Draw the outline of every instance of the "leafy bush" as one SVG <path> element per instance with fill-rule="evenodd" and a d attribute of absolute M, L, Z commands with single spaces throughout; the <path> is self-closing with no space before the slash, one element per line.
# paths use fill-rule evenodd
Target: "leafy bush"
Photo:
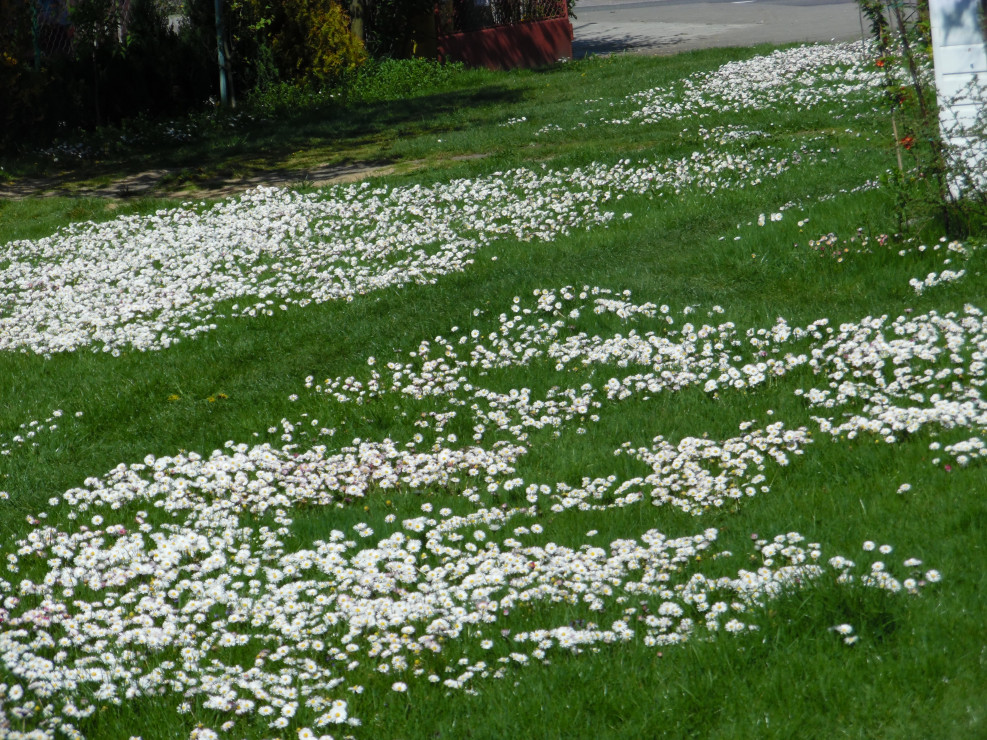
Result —
<path fill-rule="evenodd" d="M 359 66 L 366 57 L 361 42 L 350 33 L 350 20 L 339 0 L 288 0 L 272 3 L 261 0 L 229 0 L 224 16 L 225 28 L 234 85 L 243 96 L 256 94 L 279 86 L 283 83 L 321 86 L 334 83 L 347 71 Z M 216 42 L 214 0 L 187 0 L 189 25 L 198 36 L 202 46 L 211 49 L 214 61 Z"/>
<path fill-rule="evenodd" d="M 424 59 L 385 59 L 377 61 L 371 61 L 351 77 L 344 90 L 348 100 L 391 100 L 412 97 L 428 90 L 432 90 L 449 81 L 464 68 L 462 64 L 454 63 L 443 65 L 434 60 Z"/>
<path fill-rule="evenodd" d="M 336 85 L 332 88 L 324 89 L 311 85 L 300 85 L 285 81 L 276 81 L 261 87 L 254 88 L 245 98 L 245 108 L 249 113 L 267 118 L 290 119 L 299 115 L 304 116 L 322 111 L 337 104 L 341 94 Z"/>
<path fill-rule="evenodd" d="M 311 83 L 322 84 L 335 82 L 346 72 L 354 69 L 365 61 L 366 55 L 362 44 L 350 31 L 350 19 L 339 4 L 330 0 L 285 0 L 280 5 L 276 22 L 277 31 L 273 35 L 271 47 L 278 68 L 286 78 Z"/>

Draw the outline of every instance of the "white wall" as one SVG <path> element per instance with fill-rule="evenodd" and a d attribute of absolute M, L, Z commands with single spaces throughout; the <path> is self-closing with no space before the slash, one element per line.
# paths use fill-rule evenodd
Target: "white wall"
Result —
<path fill-rule="evenodd" d="M 951 188 L 955 198 L 972 185 L 982 189 L 987 183 L 987 141 L 982 137 L 972 137 L 972 129 L 982 115 L 987 96 L 987 49 L 983 32 L 980 0 L 930 0 L 930 11 L 936 86 L 940 108 L 940 123 L 946 142 L 960 150 L 962 164 L 952 176 Z M 970 96 L 971 89 L 980 91 L 980 95 Z M 972 182 L 965 177 L 968 172 L 971 176 Z M 981 123 L 987 123 L 987 119 L 980 118 Z"/>

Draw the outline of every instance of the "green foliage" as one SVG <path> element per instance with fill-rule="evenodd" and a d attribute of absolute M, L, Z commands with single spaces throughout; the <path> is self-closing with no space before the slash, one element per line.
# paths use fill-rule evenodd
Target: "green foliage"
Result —
<path fill-rule="evenodd" d="M 884 103 L 890 113 L 899 171 L 890 178 L 896 197 L 900 231 L 904 230 L 907 222 L 928 219 L 928 206 L 948 220 L 944 210 L 947 195 L 945 185 L 945 163 L 937 116 L 934 85 L 930 83 L 931 55 L 928 50 L 928 3 L 923 1 L 913 15 L 906 19 L 900 4 L 886 4 L 880 0 L 859 0 L 861 11 L 869 23 L 879 57 L 874 61 L 884 76 Z"/>
<path fill-rule="evenodd" d="M 335 103 L 338 93 L 335 88 L 327 90 L 307 85 L 299 85 L 292 82 L 276 80 L 265 84 L 260 84 L 244 98 L 244 106 L 248 111 L 258 113 L 264 116 L 284 120 L 290 120 L 299 116 L 308 116 L 325 110 Z"/>
<path fill-rule="evenodd" d="M 290 118 L 330 115 L 359 103 L 370 103 L 412 99 L 418 96 L 433 94 L 454 84 L 465 68 L 459 63 L 441 64 L 434 60 L 385 58 L 381 60 L 370 59 L 361 66 L 347 71 L 338 78 L 333 86 L 324 88 L 313 85 L 299 85 L 282 81 L 256 89 L 245 99 L 249 110 L 267 116 Z"/>
<path fill-rule="evenodd" d="M 94 55 L 111 48 L 114 44 L 122 20 L 118 5 L 111 0 L 80 0 L 69 8 L 69 18 L 74 28 L 73 40 L 77 55 L 82 56 Z"/>
<path fill-rule="evenodd" d="M 159 0 L 132 0 L 125 18 L 116 0 L 80 0 L 69 7 L 73 40 L 70 51 L 40 55 L 32 49 L 31 4 L 4 0 L 0 6 L 0 95 L 5 103 L 0 110 L 0 146 L 6 150 L 47 142 L 69 131 L 120 125 L 124 120 L 142 117 L 158 118 L 180 115 L 201 107 L 216 94 L 216 21 L 214 0 L 186 0 L 184 25 L 173 31 Z M 224 19 L 229 43 L 234 91 L 241 93 L 277 88 L 282 81 L 292 85 L 332 86 L 362 63 L 366 56 L 361 44 L 349 31 L 349 18 L 337 0 L 290 0 L 273 4 L 259 0 L 234 0 L 226 4 Z"/>
<path fill-rule="evenodd" d="M 338 3 L 331 0 L 286 0 L 279 5 L 278 13 L 282 16 L 275 21 L 277 30 L 272 37 L 272 52 L 279 69 L 286 78 L 314 84 L 333 83 L 345 73 L 358 67 L 366 59 L 363 45 L 350 31 L 349 17 Z"/>
<path fill-rule="evenodd" d="M 231 0 L 225 7 L 224 19 L 231 55 L 234 83 L 244 96 L 280 87 L 280 83 L 299 85 L 313 84 L 319 86 L 332 85 L 344 74 L 360 65 L 365 57 L 362 45 L 349 30 L 349 17 L 338 0 L 289 0 L 273 3 L 262 0 Z M 211 46 L 215 50 L 215 28 L 213 0 L 189 0 L 190 26 L 212 30 Z"/>
<path fill-rule="evenodd" d="M 33 23 L 31 3 L 6 2 L 0 9 L 5 31 L 0 38 L 0 98 L 13 104 L 3 106 L 0 147 L 6 150 L 48 140 L 66 130 L 87 129 L 118 122 L 137 115 L 171 116 L 202 104 L 210 90 L 203 82 L 206 66 L 191 37 L 174 33 L 155 0 L 133 0 L 127 19 L 121 17 L 118 4 L 109 0 L 81 0 L 71 6 L 67 20 L 71 23 L 72 43 L 63 49 L 44 50 L 37 42 L 40 31 Z M 63 34 L 66 27 L 54 24 Z"/>
<path fill-rule="evenodd" d="M 424 59 L 385 59 L 369 62 L 350 78 L 344 90 L 347 100 L 383 101 L 415 97 L 447 84 L 465 68 L 457 63 L 443 65 L 434 60 Z"/>

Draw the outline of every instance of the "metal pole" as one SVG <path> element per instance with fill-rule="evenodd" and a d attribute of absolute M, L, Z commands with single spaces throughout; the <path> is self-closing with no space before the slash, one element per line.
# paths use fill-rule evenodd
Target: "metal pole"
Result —
<path fill-rule="evenodd" d="M 858 2 L 858 13 L 861 31 L 861 37 L 862 41 L 861 48 L 861 57 L 862 61 L 866 61 L 867 57 L 866 34 L 864 29 L 862 8 Z"/>
<path fill-rule="evenodd" d="M 224 48 L 225 46 L 224 40 L 225 34 L 221 5 L 223 0 L 214 0 L 219 73 L 220 95 L 221 104 L 225 107 L 229 105 L 228 73 L 227 66 L 227 61 Z"/>

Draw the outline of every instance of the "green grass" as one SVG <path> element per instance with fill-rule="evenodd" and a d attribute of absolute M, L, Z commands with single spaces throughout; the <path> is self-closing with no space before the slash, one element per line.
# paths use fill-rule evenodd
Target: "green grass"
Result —
<path fill-rule="evenodd" d="M 30 177 L 50 178 L 69 193 L 150 169 L 169 171 L 156 190 L 160 194 L 207 189 L 218 181 L 261 174 L 276 169 L 300 172 L 299 182 L 307 170 L 324 165 L 395 164 L 399 170 L 456 171 L 458 158 L 482 155 L 494 163 L 487 171 L 533 161 L 546 161 L 574 153 L 580 162 L 588 146 L 609 148 L 614 142 L 605 131 L 573 138 L 554 135 L 520 144 L 516 130 L 498 125 L 521 114 L 539 128 L 550 123 L 565 126 L 593 106 L 584 101 L 612 98 L 672 82 L 684 74 L 717 67 L 725 60 L 768 50 L 766 46 L 743 51 L 712 50 L 666 58 L 659 67 L 645 59 L 596 58 L 547 70 L 502 73 L 458 69 L 438 75 L 413 64 L 407 70 L 393 63 L 378 65 L 356 80 L 346 97 L 305 99 L 280 103 L 262 97 L 228 117 L 219 112 L 161 125 L 137 122 L 121 129 L 107 129 L 69 143 L 88 153 L 83 158 L 31 149 L 0 159 L 6 181 L 14 185 Z M 634 131 L 617 151 L 633 152 L 657 147 L 652 132 Z M 177 140 L 162 131 L 170 128 L 183 133 Z M 674 129 L 662 138 L 679 138 Z"/>
<path fill-rule="evenodd" d="M 368 377 L 367 357 L 406 362 L 422 340 L 495 329 L 516 295 L 529 302 L 535 289 L 585 285 L 632 291 L 631 301 L 670 305 L 681 329 L 683 307 L 696 304 L 695 324 L 733 321 L 742 340 L 747 327 L 771 327 L 779 316 L 798 327 L 826 316 L 832 327 L 870 315 L 960 311 L 966 303 L 985 307 L 984 252 L 965 261 L 966 279 L 916 296 L 907 281 L 942 269 L 942 253 L 897 255 L 901 240 L 838 260 L 819 255 L 807 242 L 832 231 L 840 236 L 893 234 L 897 224 L 885 189 L 843 194 L 893 167 L 886 120 L 865 104 L 834 121 L 825 106 L 812 112 L 758 111 L 701 122 L 765 130 L 777 151 L 818 148 L 817 159 L 755 186 L 709 194 L 686 188 L 678 195 L 629 195 L 610 207 L 618 214 L 608 228 L 580 229 L 549 242 L 500 239 L 481 249 L 467 272 L 440 277 L 436 285 L 403 287 L 262 317 L 219 321 L 217 329 L 157 353 L 0 354 L 0 440 L 12 453 L 0 458 L 0 524 L 7 544 L 36 529 L 26 518 L 47 510 L 50 524 L 76 532 L 65 505 L 49 508 L 47 500 L 123 464 L 193 450 L 206 456 L 229 441 L 281 443 L 265 430 L 305 413 L 338 430 L 332 439 L 295 436 L 302 449 L 317 441 L 337 447 L 354 439 L 407 441 L 424 413 L 446 410 L 445 401 L 388 396 L 357 406 L 305 391 L 303 378 Z M 602 545 L 657 529 L 674 538 L 716 528 L 728 559 L 687 563 L 684 570 L 726 576 L 754 566 L 752 539 L 795 531 L 823 547 L 823 561 L 839 553 L 866 565 L 865 539 L 895 545 L 888 566 L 915 555 L 944 576 L 917 597 L 823 584 L 787 594 L 749 614 L 759 631 L 654 648 L 640 641 L 549 652 L 550 665 L 511 667 L 502 679 L 477 679 L 474 695 L 408 677 L 406 695 L 389 690 L 398 674 L 375 675 L 370 658 L 332 696 L 347 699 L 363 727 L 330 729 L 335 736 L 429 738 L 792 738 L 900 738 L 987 737 L 985 524 L 985 466 L 932 466 L 929 442 L 949 443 L 984 432 L 929 426 L 890 445 L 867 433 L 849 442 L 819 433 L 787 467 L 766 463 L 767 491 L 697 516 L 646 503 L 602 512 L 542 510 L 538 517 L 520 516 L 490 538 L 501 543 L 517 525 L 543 524 L 545 536 L 519 535 L 525 544 Z M 372 183 L 396 187 L 483 176 L 517 166 L 578 167 L 592 162 L 676 158 L 707 148 L 693 122 L 672 120 L 646 127 L 593 125 L 577 131 L 532 135 L 549 122 L 571 129 L 586 119 L 587 99 L 613 100 L 767 50 L 717 50 L 659 59 L 627 56 L 588 60 L 534 73 L 459 72 L 404 100 L 389 100 L 386 87 L 332 116 L 258 121 L 237 129 L 235 142 L 213 132 L 167 155 L 155 149 L 100 165 L 107 177 L 149 164 L 181 167 L 198 160 L 209 173 L 348 159 L 405 163 L 408 171 Z M 612 452 L 623 442 L 646 447 L 657 434 L 675 443 L 688 436 L 728 439 L 746 419 L 815 429 L 814 410 L 792 392 L 819 381 L 806 366 L 756 387 L 707 393 L 700 386 L 600 404 L 600 421 L 532 432 L 516 474 L 527 482 L 578 484 L 583 476 L 645 476 L 648 466 Z M 365 547 L 395 532 L 427 502 L 466 515 L 478 507 L 461 496 L 459 487 L 377 491 L 343 507 L 310 507 L 296 511 L 287 550 L 304 549 L 338 531 L 366 521 L 376 532 Z M 520 606 L 495 624 L 477 626 L 497 644 L 487 653 L 466 640 L 420 659 L 444 679 L 461 655 L 492 662 L 514 650 L 499 634 L 594 620 L 605 629 L 628 608 L 661 599 L 632 597 L 597 614 L 579 603 Z M 200 723 L 216 729 L 227 716 L 194 702 L 190 714 L 175 713 L 181 698 L 171 694 L 112 705 L 78 724 L 87 737 L 185 738 Z M 41 238 L 72 222 L 147 213 L 173 204 L 166 200 L 110 202 L 62 198 L 0 202 L 0 241 Z M 548 361 L 468 376 L 497 390 L 572 387 L 628 372 L 606 364 L 558 374 Z M 56 409 L 65 410 L 58 427 L 22 445 L 10 442 L 21 426 Z M 578 325 L 590 335 L 628 331 L 619 321 L 585 312 Z M 229 736 L 259 738 L 279 735 L 257 716 L 242 718 Z M 480 497 L 483 505 L 525 506 L 523 489 Z M 44 562 L 24 559 L 19 573 L 0 573 L 11 582 L 44 572 Z M 468 445 L 473 424 L 460 409 L 449 429 Z M 845 646 L 830 627 L 851 622 L 861 641 Z M 780 222 L 757 226 L 757 217 L 793 202 Z M 242 515 L 247 526 L 278 526 L 271 516 Z M 16 682 L 10 665 L 0 669 L 0 684 Z M 234 659 L 252 665 L 253 643 Z M 518 115 L 529 119 L 519 128 L 500 125 Z M 299 710 L 298 726 L 309 726 L 314 714 Z M 362 695 L 345 692 L 350 681 L 366 686 Z M 70 175 L 81 182 L 94 175 L 87 167 Z M 940 236 L 927 224 L 926 244 Z M 172 521 L 155 510 L 148 521 Z"/>

